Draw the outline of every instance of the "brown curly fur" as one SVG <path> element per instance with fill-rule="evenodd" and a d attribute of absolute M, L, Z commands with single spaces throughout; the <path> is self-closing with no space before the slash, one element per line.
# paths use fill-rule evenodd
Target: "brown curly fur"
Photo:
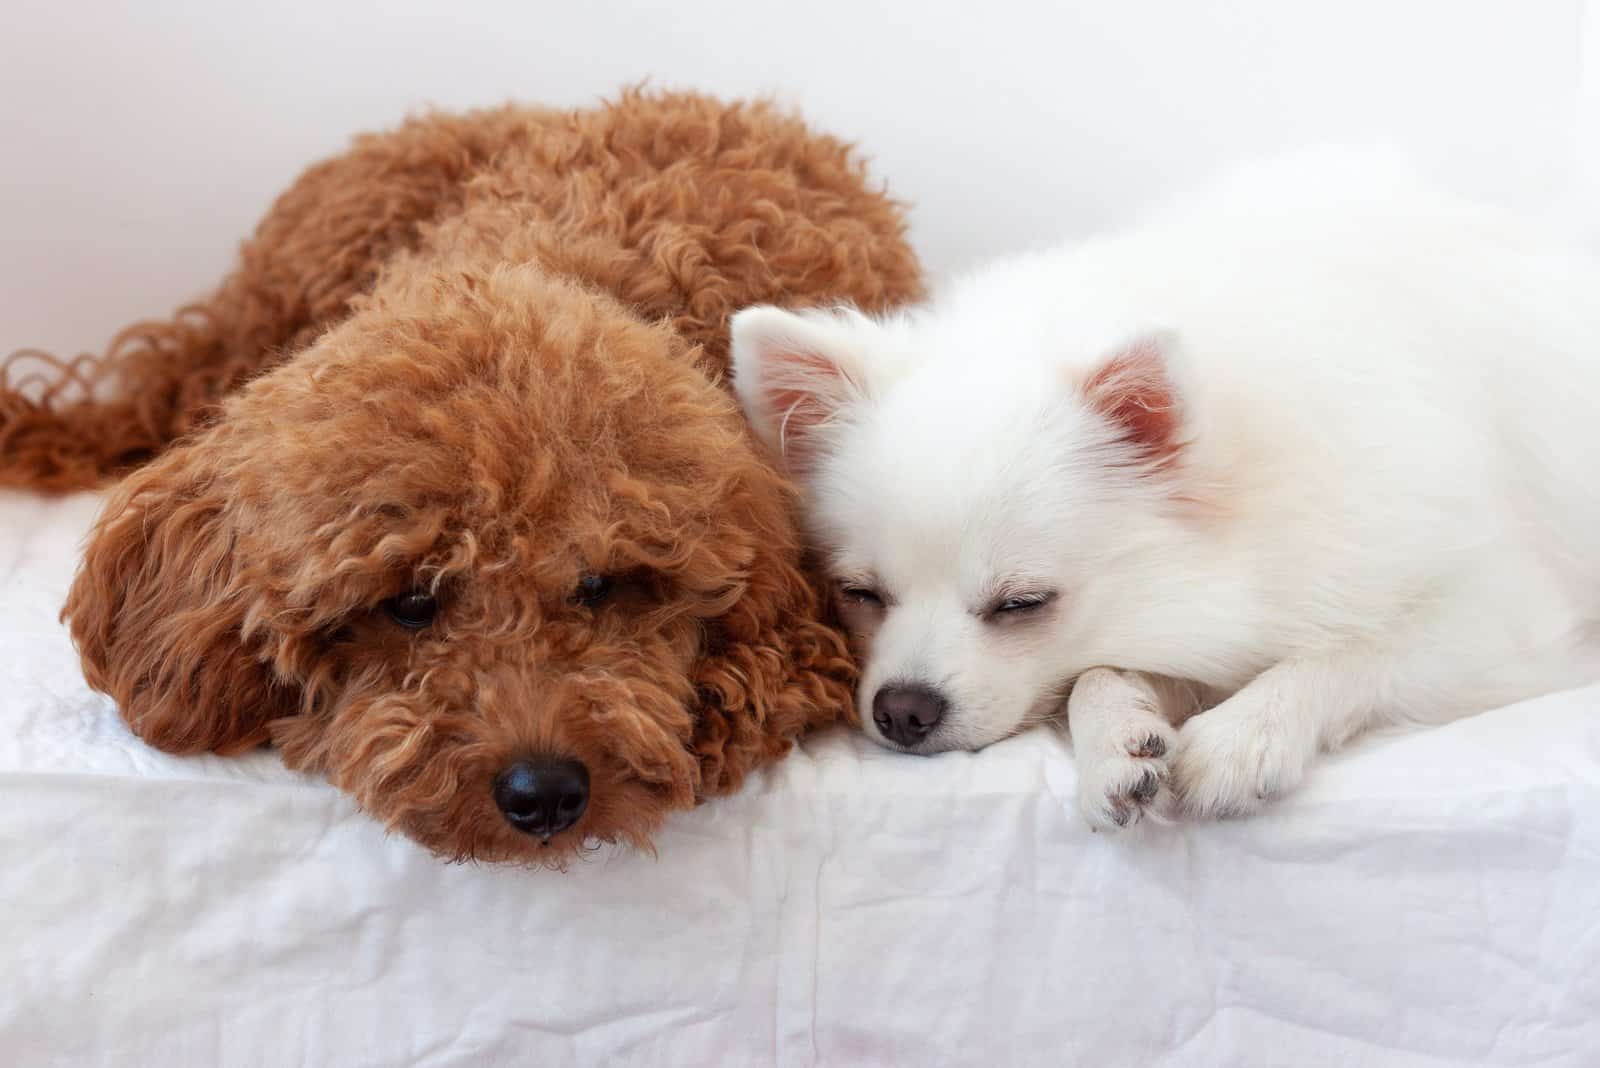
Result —
<path fill-rule="evenodd" d="M 168 322 L 129 327 L 100 362 L 79 361 L 46 386 L 0 378 L 0 482 L 51 491 L 88 486 L 130 465 L 94 530 L 65 610 L 90 683 L 113 697 L 137 734 L 164 750 L 237 752 L 271 739 L 291 767 L 319 769 L 370 813 L 446 857 L 558 863 L 595 839 L 645 845 L 667 812 L 737 786 L 749 770 L 782 754 L 803 729 L 849 714 L 852 663 L 799 556 L 792 489 L 753 442 L 724 386 L 727 316 L 747 303 L 849 301 L 871 310 L 917 297 L 920 284 L 898 206 L 873 188 L 849 148 L 764 105 L 730 105 L 693 95 L 628 93 L 610 105 L 578 113 L 515 108 L 415 119 L 310 169 L 274 206 L 216 294 Z M 591 770 L 591 801 L 579 825 L 544 842 L 511 829 L 490 798 L 495 775 L 510 762 L 538 753 L 577 757 Z M 441 613 L 424 631 L 399 628 L 379 606 L 413 588 L 436 592 Z M 582 574 L 614 576 L 614 594 L 590 608 L 572 597 Z"/>

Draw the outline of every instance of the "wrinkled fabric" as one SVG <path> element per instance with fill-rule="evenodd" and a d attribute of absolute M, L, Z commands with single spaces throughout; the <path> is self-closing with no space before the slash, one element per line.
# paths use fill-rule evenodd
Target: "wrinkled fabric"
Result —
<path fill-rule="evenodd" d="M 286 770 L 267 751 L 239 759 L 172 757 L 144 748 L 82 680 L 58 612 L 97 499 L 0 496 L 0 1061 L 21 1065 L 962 1064 L 1594 1065 L 1600 1053 L 1600 687 L 1544 698 L 1434 730 L 1368 739 L 1320 766 L 1305 788 L 1258 819 L 1092 835 L 1074 810 L 1071 753 L 1058 734 L 1040 730 L 974 755 L 897 758 L 844 731 L 822 734 L 734 796 L 673 819 L 652 856 L 606 849 L 564 873 L 447 865 L 372 823 L 327 784 Z"/>

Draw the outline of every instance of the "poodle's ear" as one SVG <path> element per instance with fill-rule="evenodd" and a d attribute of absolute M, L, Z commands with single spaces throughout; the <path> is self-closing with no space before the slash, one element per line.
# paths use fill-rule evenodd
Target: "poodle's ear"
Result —
<path fill-rule="evenodd" d="M 805 476 L 826 451 L 828 429 L 867 395 L 867 369 L 864 353 L 875 325 L 865 317 L 850 310 L 796 313 L 769 306 L 756 306 L 737 313 L 731 321 L 731 348 L 735 391 L 753 428 L 782 455 L 791 472 Z"/>
<path fill-rule="evenodd" d="M 112 495 L 92 533 L 64 610 L 90 685 L 114 698 L 130 727 L 149 744 L 173 752 L 238 752 L 266 741 L 268 721 L 296 712 L 298 689 L 274 682 L 267 639 L 250 636 L 250 626 L 261 626 L 262 606 L 250 590 L 235 554 L 237 520 L 221 488 L 221 476 L 203 464 L 194 447 L 185 444 L 127 477 Z"/>
<path fill-rule="evenodd" d="M 809 729 L 852 716 L 856 667 L 841 631 L 830 622 L 827 598 L 820 584 L 803 567 L 791 509 L 793 501 L 789 487 L 768 470 L 767 487 L 729 505 L 751 537 L 752 552 L 742 593 L 727 611 L 707 625 L 701 657 L 693 672 L 698 698 L 692 747 L 701 767 L 700 796 L 737 790 L 747 772 L 784 754 L 796 738 Z"/>

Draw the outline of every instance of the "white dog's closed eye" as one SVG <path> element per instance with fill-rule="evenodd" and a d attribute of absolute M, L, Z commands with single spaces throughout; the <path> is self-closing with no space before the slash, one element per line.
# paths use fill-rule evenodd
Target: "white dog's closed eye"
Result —
<path fill-rule="evenodd" d="M 757 431 L 779 447 L 808 493 L 808 527 L 842 583 L 845 617 L 867 651 L 859 694 L 867 734 L 913 753 L 983 746 L 1057 711 L 1068 681 L 1082 675 L 1070 707 L 1088 816 L 1098 827 L 1132 823 L 1167 798 L 1200 815 L 1244 814 L 1300 782 L 1317 753 L 1376 723 L 1447 718 L 1600 678 L 1600 496 L 1583 492 L 1600 449 L 1600 267 L 1592 257 L 1553 249 L 1492 213 L 1431 192 L 1383 159 L 1323 152 L 1255 168 L 1124 236 L 990 266 L 918 310 L 879 322 L 848 313 L 745 312 L 734 321 L 736 388 Z M 1178 678 L 1214 708 L 1181 727 L 1157 729 L 1147 694 Z M 1159 747 L 1129 741 L 1147 725 Z"/>

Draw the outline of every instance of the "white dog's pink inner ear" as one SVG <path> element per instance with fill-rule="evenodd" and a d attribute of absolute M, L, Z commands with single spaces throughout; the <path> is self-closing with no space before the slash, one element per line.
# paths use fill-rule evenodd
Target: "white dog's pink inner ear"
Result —
<path fill-rule="evenodd" d="M 822 452 L 819 429 L 834 416 L 855 388 L 846 373 L 833 361 L 817 353 L 803 350 L 785 350 L 772 355 L 769 365 L 771 369 L 765 393 L 765 400 L 775 420 L 778 440 L 783 454 L 795 470 L 809 470 Z"/>
<path fill-rule="evenodd" d="M 1159 467 L 1169 466 L 1177 460 L 1184 442 L 1179 396 L 1169 374 L 1163 340 L 1157 336 L 1137 339 L 1115 353 L 1086 379 L 1081 388 L 1088 405 L 1122 430 L 1123 440 L 1138 447 L 1144 460 Z"/>

